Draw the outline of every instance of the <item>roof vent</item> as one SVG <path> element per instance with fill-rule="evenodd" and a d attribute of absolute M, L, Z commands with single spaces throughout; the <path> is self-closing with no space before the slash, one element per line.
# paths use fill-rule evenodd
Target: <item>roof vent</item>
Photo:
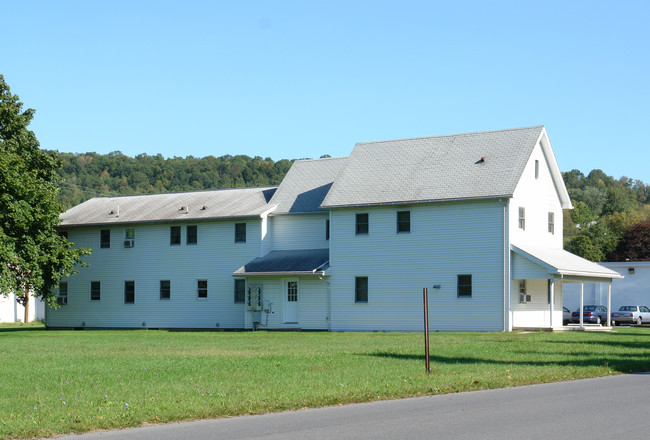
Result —
<path fill-rule="evenodd" d="M 486 162 L 486 157 L 482 157 L 476 162 L 474 163 L 476 164 L 481 164 Z"/>
<path fill-rule="evenodd" d="M 186 214 L 190 213 L 189 212 L 189 206 L 181 206 L 180 211 L 185 211 Z"/>
<path fill-rule="evenodd" d="M 207 205 L 202 205 L 204 206 L 200 209 L 203 210 L 207 210 Z"/>

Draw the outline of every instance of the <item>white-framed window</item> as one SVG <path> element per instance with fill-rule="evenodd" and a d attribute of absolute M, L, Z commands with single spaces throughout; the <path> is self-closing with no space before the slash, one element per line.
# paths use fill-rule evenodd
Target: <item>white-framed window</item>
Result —
<path fill-rule="evenodd" d="M 410 211 L 398 211 L 396 216 L 397 224 L 397 233 L 410 233 L 411 227 L 411 220 Z"/>
<path fill-rule="evenodd" d="M 367 235 L 369 232 L 369 213 L 356 213 L 355 235 Z"/>
<path fill-rule="evenodd" d="M 135 300 L 135 282 L 133 281 L 125 281 L 124 284 L 124 303 L 127 304 L 134 304 Z"/>
<path fill-rule="evenodd" d="M 457 274 L 457 297 L 472 298 L 472 274 Z"/>
<path fill-rule="evenodd" d="M 552 234 L 554 234 L 554 212 L 548 212 L 548 232 Z"/>
<path fill-rule="evenodd" d="M 368 277 L 355 277 L 355 303 L 368 303 Z"/>
<path fill-rule="evenodd" d="M 93 301 L 100 301 L 101 299 L 101 285 L 100 281 L 91 281 L 90 290 L 90 300 Z"/>
<path fill-rule="evenodd" d="M 179 245 L 181 245 L 181 227 L 179 226 L 171 226 L 170 229 L 170 245 L 174 246 Z"/>
<path fill-rule="evenodd" d="M 196 245 L 198 242 L 198 230 L 196 225 L 190 225 L 186 226 L 186 244 L 189 245 Z"/>
<path fill-rule="evenodd" d="M 245 283 L 245 279 L 235 279 L 234 282 L 234 303 L 244 303 L 246 299 Z"/>
<path fill-rule="evenodd" d="M 246 223 L 236 223 L 235 226 L 235 243 L 246 243 L 246 228 Z"/>
<path fill-rule="evenodd" d="M 130 248 L 134 247 L 135 241 L 135 232 L 133 228 L 129 228 L 125 229 L 125 234 L 124 247 L 126 248 Z"/>
<path fill-rule="evenodd" d="M 518 224 L 519 229 L 525 230 L 525 208 L 523 207 L 519 207 L 519 211 Z"/>
<path fill-rule="evenodd" d="M 162 300 L 170 300 L 171 296 L 171 285 L 170 280 L 160 280 L 159 294 L 159 298 Z"/>
<path fill-rule="evenodd" d="M 519 295 L 519 303 L 527 303 L 531 301 L 531 297 L 527 292 L 527 285 L 526 280 L 519 280 L 519 289 L 518 287 Z"/>
<path fill-rule="evenodd" d="M 57 302 L 59 305 L 63 305 L 67 304 L 68 300 L 68 282 L 62 281 L 59 284 L 59 286 L 57 298 Z"/>
<path fill-rule="evenodd" d="M 197 298 L 200 299 L 207 299 L 208 295 L 208 281 L 206 280 L 197 280 Z"/>
<path fill-rule="evenodd" d="M 110 248 L 110 229 L 102 229 L 104 230 L 100 230 L 100 248 Z"/>
<path fill-rule="evenodd" d="M 539 160 L 535 160 L 535 178 L 536 180 L 539 179 Z"/>

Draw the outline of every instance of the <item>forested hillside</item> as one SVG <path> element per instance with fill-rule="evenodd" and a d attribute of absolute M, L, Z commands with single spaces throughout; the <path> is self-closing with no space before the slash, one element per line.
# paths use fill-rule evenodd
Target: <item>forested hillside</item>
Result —
<path fill-rule="evenodd" d="M 66 209 L 93 197 L 189 191 L 226 188 L 276 185 L 280 183 L 294 161 L 283 159 L 276 162 L 269 158 L 227 155 L 219 157 L 208 156 L 203 158 L 185 157 L 164 158 L 160 155 L 152 156 L 142 154 L 132 158 L 117 151 L 105 155 L 90 153 L 81 154 L 59 153 L 62 164 L 59 173 L 63 179 L 60 188 L 59 197 Z M 563 173 L 564 180 L 575 209 L 564 211 L 564 229 L 565 249 L 594 261 L 605 261 L 650 259 L 650 189 L 644 182 L 623 177 L 616 179 L 599 170 L 594 170 L 585 176 L 579 169 Z"/>
<path fill-rule="evenodd" d="M 574 210 L 564 210 L 564 231 L 565 249 L 571 252 L 593 261 L 608 261 L 643 260 L 650 259 L 650 197 L 649 188 L 643 181 L 622 177 L 617 180 L 597 169 L 592 171 L 586 176 L 578 170 L 563 173 L 563 177 L 574 207 Z"/>
<path fill-rule="evenodd" d="M 269 158 L 255 157 L 251 158 L 245 155 L 196 158 L 189 156 L 185 158 L 179 157 L 165 159 L 162 155 L 150 156 L 143 153 L 133 158 L 116 151 L 105 155 L 94 153 L 77 154 L 67 153 L 58 153 L 63 163 L 59 173 L 63 180 L 60 188 L 59 197 L 66 209 L 93 197 L 192 191 L 213 189 L 275 185 L 279 184 L 291 166 L 293 161 L 283 159 L 277 162 Z"/>

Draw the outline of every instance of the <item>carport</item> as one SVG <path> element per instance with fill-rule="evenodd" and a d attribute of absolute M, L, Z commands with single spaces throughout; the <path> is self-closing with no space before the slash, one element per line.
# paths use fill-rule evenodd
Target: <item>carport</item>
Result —
<path fill-rule="evenodd" d="M 598 264 L 575 255 L 562 249 L 557 249 L 527 245 L 511 245 L 511 280 L 548 279 L 549 326 L 552 328 L 557 326 L 554 317 L 555 296 L 558 283 L 580 283 L 580 317 L 579 328 L 585 329 L 583 313 L 584 301 L 584 283 L 598 283 L 607 282 L 608 287 L 607 300 L 607 315 L 606 326 L 611 327 L 611 283 L 613 279 L 624 278 L 619 273 Z"/>

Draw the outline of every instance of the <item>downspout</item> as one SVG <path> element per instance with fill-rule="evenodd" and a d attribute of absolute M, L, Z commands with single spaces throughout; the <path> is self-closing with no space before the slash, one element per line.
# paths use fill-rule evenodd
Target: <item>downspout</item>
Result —
<path fill-rule="evenodd" d="M 331 333 L 332 327 L 332 296 L 331 285 L 330 281 L 327 282 L 328 288 L 327 287 L 328 297 L 328 320 L 327 318 L 328 323 L 327 328 Z M 328 254 L 330 264 L 330 268 L 332 267 L 331 260 L 331 244 L 333 239 L 332 230 L 332 214 L 331 209 L 328 213 L 329 217 L 329 233 Z"/>
<path fill-rule="evenodd" d="M 502 199 L 498 199 L 503 205 L 503 271 L 504 293 L 503 316 L 503 332 L 510 331 L 511 325 L 511 315 L 510 317 L 511 309 L 510 274 L 509 253 L 508 222 L 507 207 L 508 209 L 508 201 L 503 202 Z"/>

